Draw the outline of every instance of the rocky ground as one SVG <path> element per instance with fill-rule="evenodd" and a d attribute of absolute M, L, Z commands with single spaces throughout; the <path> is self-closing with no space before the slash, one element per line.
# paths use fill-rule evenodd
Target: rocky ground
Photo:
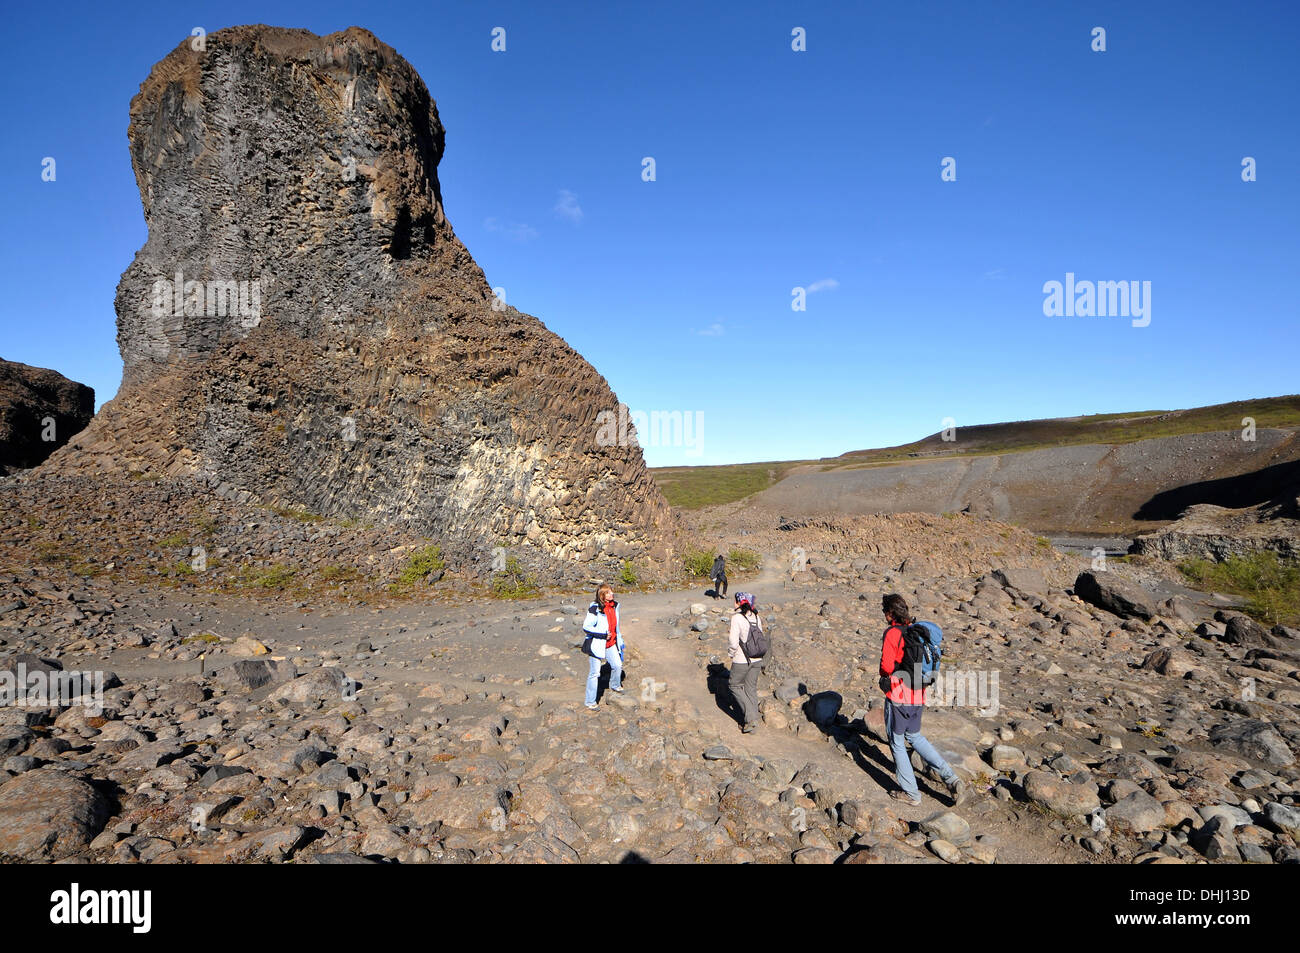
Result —
<path fill-rule="evenodd" d="M 1300 859 L 1295 747 L 1300 743 L 1300 632 L 1259 627 L 1221 601 L 1172 587 L 1156 569 L 1067 558 L 1018 528 L 970 518 L 908 515 L 806 522 L 740 509 L 700 514 L 689 529 L 701 541 L 759 550 L 766 568 L 730 581 L 759 595 L 775 645 L 761 684 L 763 728 L 741 736 L 725 687 L 726 608 L 696 588 L 621 593 L 629 653 L 625 694 L 604 693 L 598 714 L 580 705 L 586 661 L 577 649 L 586 590 L 555 591 L 535 600 L 501 601 L 452 590 L 442 600 L 366 601 L 333 592 L 233 592 L 124 582 L 115 569 L 84 576 L 66 562 L 14 564 L 20 526 L 6 524 L 0 580 L 0 669 L 106 671 L 104 707 L 9 705 L 0 710 L 0 855 L 23 860 L 154 862 L 951 862 L 1290 862 Z M 955 806 L 937 780 L 921 778 L 925 803 L 912 809 L 890 799 L 893 765 L 882 737 L 876 670 L 881 632 L 879 597 L 896 590 L 944 628 L 950 702 L 925 713 L 925 732 L 969 782 L 967 799 Z"/>

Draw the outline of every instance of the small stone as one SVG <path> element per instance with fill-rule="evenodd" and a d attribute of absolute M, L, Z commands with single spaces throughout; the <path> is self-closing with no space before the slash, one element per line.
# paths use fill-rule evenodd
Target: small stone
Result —
<path fill-rule="evenodd" d="M 960 845 L 965 843 L 970 839 L 971 833 L 969 824 L 965 819 L 953 812 L 949 811 L 934 815 L 921 822 L 919 826 L 921 830 L 932 837 L 940 839 L 954 845 Z"/>
<path fill-rule="evenodd" d="M 935 839 L 928 842 L 927 847 L 938 857 L 947 863 L 953 864 L 961 862 L 961 852 L 954 844 L 942 839 Z"/>

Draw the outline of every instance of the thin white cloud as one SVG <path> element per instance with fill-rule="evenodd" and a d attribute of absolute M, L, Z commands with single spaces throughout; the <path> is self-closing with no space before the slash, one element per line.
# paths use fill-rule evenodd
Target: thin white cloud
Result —
<path fill-rule="evenodd" d="M 576 224 L 583 219 L 584 213 L 578 202 L 577 196 L 569 190 L 560 190 L 559 196 L 553 210 L 556 216 Z"/>
<path fill-rule="evenodd" d="M 487 231 L 504 234 L 513 241 L 526 242 L 536 239 L 539 235 L 536 229 L 524 223 L 511 223 L 507 225 L 502 224 L 495 217 L 490 217 L 484 221 L 484 227 Z"/>
<path fill-rule="evenodd" d="M 1004 268 L 999 267 L 985 272 L 983 276 L 984 280 L 1001 280 L 1006 277 Z"/>
<path fill-rule="evenodd" d="M 807 287 L 807 294 L 814 294 L 824 290 L 836 290 L 839 286 L 839 282 L 833 278 L 827 278 L 812 283 Z"/>
<path fill-rule="evenodd" d="M 705 329 L 694 332 L 700 336 L 717 337 L 722 336 L 725 330 L 723 324 L 715 322 Z"/>

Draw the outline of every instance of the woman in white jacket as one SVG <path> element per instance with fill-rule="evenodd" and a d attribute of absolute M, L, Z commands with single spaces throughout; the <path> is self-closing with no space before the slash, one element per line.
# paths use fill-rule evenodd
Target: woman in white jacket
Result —
<path fill-rule="evenodd" d="M 763 666 L 763 658 L 750 659 L 744 650 L 752 629 L 761 629 L 761 620 L 754 606 L 754 597 L 750 593 L 738 592 L 735 596 L 736 608 L 732 617 L 729 638 L 730 658 L 731 664 L 729 686 L 732 694 L 741 709 L 743 718 L 742 732 L 750 733 L 760 725 L 760 715 L 757 688 L 758 678 Z"/>
<path fill-rule="evenodd" d="M 586 685 L 585 706 L 588 711 L 598 711 L 597 696 L 601 671 L 604 663 L 608 662 L 611 670 L 609 690 L 618 693 L 623 692 L 622 681 L 624 643 L 619 623 L 618 604 L 614 599 L 614 592 L 611 586 L 604 584 L 598 588 L 595 601 L 590 605 L 583 626 L 586 637 L 583 644 L 583 651 L 589 658 L 589 672 Z"/>

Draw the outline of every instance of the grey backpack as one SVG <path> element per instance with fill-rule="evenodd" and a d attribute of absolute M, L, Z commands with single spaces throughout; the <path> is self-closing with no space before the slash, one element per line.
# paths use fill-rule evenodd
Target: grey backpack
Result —
<path fill-rule="evenodd" d="M 761 623 L 755 624 L 746 619 L 749 628 L 746 640 L 741 642 L 742 651 L 748 661 L 764 658 L 770 649 L 769 639 L 761 627 Z"/>

